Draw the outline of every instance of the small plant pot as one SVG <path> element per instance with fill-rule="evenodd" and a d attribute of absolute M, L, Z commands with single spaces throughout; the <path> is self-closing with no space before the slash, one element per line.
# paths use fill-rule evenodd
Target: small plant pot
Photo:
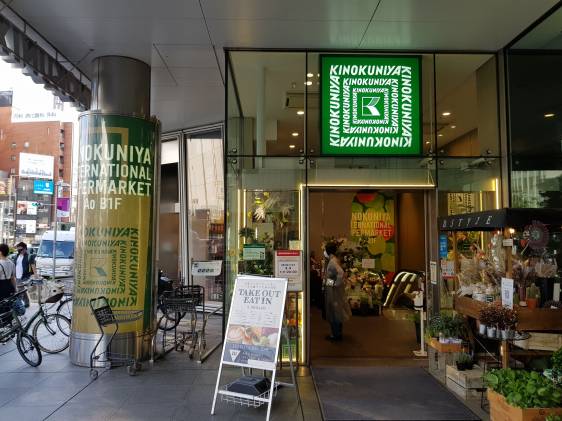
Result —
<path fill-rule="evenodd" d="M 473 362 L 456 362 L 456 366 L 458 371 L 460 371 L 471 370 L 473 367 Z"/>
<path fill-rule="evenodd" d="M 503 329 L 500 331 L 501 335 L 501 339 L 504 340 L 508 340 L 509 338 L 509 333 L 510 331 L 506 329 Z"/>
<path fill-rule="evenodd" d="M 530 309 L 536 309 L 537 305 L 537 298 L 528 298 L 526 299 L 527 307 Z"/>
<path fill-rule="evenodd" d="M 486 329 L 487 329 L 486 325 L 481 323 L 479 326 L 479 334 L 483 336 L 487 335 L 486 334 Z"/>
<path fill-rule="evenodd" d="M 488 338 L 492 338 L 492 339 L 496 338 L 496 327 L 488 326 L 486 331 L 487 333 Z"/>
<path fill-rule="evenodd" d="M 501 329 L 497 328 L 496 329 L 496 339 L 502 339 Z"/>

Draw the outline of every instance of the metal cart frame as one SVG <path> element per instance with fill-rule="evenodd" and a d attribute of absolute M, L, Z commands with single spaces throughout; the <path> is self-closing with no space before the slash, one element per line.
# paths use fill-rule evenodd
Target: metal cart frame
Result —
<path fill-rule="evenodd" d="M 192 359 L 196 351 L 201 355 L 202 351 L 206 348 L 205 329 L 207 318 L 205 315 L 205 292 L 204 287 L 197 285 L 190 285 L 186 286 L 181 286 L 171 291 L 162 294 L 160 307 L 163 313 L 158 324 L 161 325 L 161 321 L 169 315 L 175 315 L 169 320 L 176 321 L 178 317 L 180 320 L 190 314 L 190 330 L 186 332 L 178 332 L 177 328 L 180 322 L 175 323 L 172 346 L 167 348 L 167 336 L 168 330 L 164 329 L 162 336 L 162 347 L 164 354 L 173 350 L 184 351 L 187 345 L 189 358 Z M 201 329 L 197 330 L 198 318 L 198 311 L 202 311 L 202 324 Z"/>
<path fill-rule="evenodd" d="M 106 297 L 101 295 L 100 297 L 91 299 L 89 304 L 92 313 L 98 325 L 101 335 L 93 349 L 90 355 L 90 377 L 95 380 L 98 376 L 98 371 L 94 366 L 95 363 L 104 363 L 110 367 L 113 365 L 126 365 L 129 375 L 135 375 L 140 366 L 134 355 L 115 353 L 111 352 L 111 345 L 113 340 L 119 329 L 119 324 L 133 322 L 140 320 L 144 315 L 144 310 L 118 310 L 112 309 Z M 96 355 L 99 346 L 107 334 L 105 328 L 110 326 L 114 326 L 113 332 L 109 333 L 110 337 L 105 350 Z"/>

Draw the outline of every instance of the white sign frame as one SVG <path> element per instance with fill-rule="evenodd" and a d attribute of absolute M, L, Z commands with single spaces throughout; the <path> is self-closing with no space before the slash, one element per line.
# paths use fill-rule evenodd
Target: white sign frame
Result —
<path fill-rule="evenodd" d="M 192 261 L 191 272 L 192 276 L 220 276 L 222 269 L 222 260 L 213 260 L 211 261 Z"/>
<path fill-rule="evenodd" d="M 272 282 L 282 282 L 282 302 L 281 311 L 278 317 L 278 334 L 274 360 L 272 365 L 268 367 L 262 364 L 242 364 L 224 360 L 227 343 L 227 338 L 224 339 L 214 395 L 211 411 L 211 415 L 215 414 L 216 399 L 219 394 L 229 396 L 235 398 L 251 400 L 258 402 L 267 403 L 268 407 L 265 421 L 269 421 L 271 410 L 271 406 L 276 385 L 275 378 L 276 380 L 277 361 L 279 357 L 279 346 L 282 333 L 282 328 L 287 292 L 288 282 L 287 278 L 281 278 L 265 277 L 246 275 L 238 275 L 235 281 L 234 290 L 236 292 L 239 280 L 261 281 Z M 272 371 L 271 384 L 267 398 L 233 392 L 223 389 L 219 389 L 223 365 L 236 366 L 247 368 L 254 368 L 262 370 Z M 293 386 L 297 387 L 292 364 L 292 357 L 290 354 L 290 368 L 293 379 Z M 226 329 L 227 334 L 231 322 L 232 310 L 229 314 Z M 234 292 L 231 302 L 230 308 L 233 309 L 233 301 L 237 298 Z M 289 352 L 291 352 L 291 348 L 289 343 Z"/>
<path fill-rule="evenodd" d="M 23 178 L 32 178 L 53 180 L 54 176 L 54 157 L 50 155 L 45 155 L 20 152 L 19 157 L 19 176 Z"/>
<path fill-rule="evenodd" d="M 513 309 L 514 285 L 514 280 L 510 278 L 505 278 L 501 277 L 501 294 L 502 306 L 507 307 L 510 309 Z"/>
<path fill-rule="evenodd" d="M 276 278 L 288 278 L 288 286 L 287 290 L 290 292 L 299 292 L 303 290 L 303 262 L 302 264 L 303 254 L 301 250 L 276 250 L 275 253 L 274 269 Z M 294 270 L 294 266 L 296 266 L 296 274 L 293 274 Z"/>

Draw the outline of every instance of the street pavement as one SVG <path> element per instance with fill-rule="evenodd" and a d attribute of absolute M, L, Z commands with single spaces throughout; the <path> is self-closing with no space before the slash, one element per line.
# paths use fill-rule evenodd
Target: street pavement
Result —
<path fill-rule="evenodd" d="M 0 346 L 0 420 L 34 421 L 39 420 L 116 420 L 265 420 L 266 408 L 250 408 L 237 406 L 218 401 L 215 416 L 210 415 L 211 406 L 219 363 L 221 348 L 217 349 L 205 362 L 201 363 L 189 359 L 186 352 L 171 352 L 163 358 L 155 361 L 151 369 L 141 371 L 135 376 L 129 376 L 123 367 L 102 371 L 97 380 L 91 380 L 88 368 L 73 366 L 69 360 L 68 351 L 56 355 L 43 354 L 43 363 L 37 368 L 30 367 L 22 360 L 13 343 Z M 307 370 L 301 370 L 298 374 L 298 382 L 302 403 L 302 412 L 298 405 L 294 388 L 280 388 L 273 402 L 271 420 L 303 420 L 321 420 L 320 410 L 311 376 Z M 222 385 L 241 375 L 240 369 L 228 368 L 223 371 Z M 289 381 L 289 373 L 286 369 L 280 376 L 280 381 Z M 217 332 L 209 332 L 210 338 L 218 338 Z M 221 323 L 211 323 L 217 331 Z M 213 345 L 209 338 L 209 347 Z"/>

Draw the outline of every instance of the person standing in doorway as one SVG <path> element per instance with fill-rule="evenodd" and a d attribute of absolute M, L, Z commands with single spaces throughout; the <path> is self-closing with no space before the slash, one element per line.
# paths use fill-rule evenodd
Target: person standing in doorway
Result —
<path fill-rule="evenodd" d="M 341 341 L 343 338 L 343 323 L 349 319 L 351 315 L 349 304 L 346 298 L 344 278 L 344 272 L 336 255 L 338 246 L 334 243 L 329 243 L 325 245 L 324 256 L 329 260 L 325 270 L 324 289 L 324 300 L 326 319 L 330 324 L 331 330 L 331 334 L 326 339 L 333 341 Z"/>
<path fill-rule="evenodd" d="M 16 245 L 17 250 L 17 254 L 14 258 L 16 280 L 17 286 L 17 292 L 26 288 L 23 283 L 27 281 L 35 271 L 35 256 L 29 254 L 27 250 L 27 246 L 25 242 L 21 242 Z M 26 292 L 22 297 L 25 304 L 25 307 L 29 307 L 29 298 Z"/>
<path fill-rule="evenodd" d="M 9 248 L 7 244 L 0 244 L 0 300 L 2 300 L 9 297 L 16 292 L 16 286 L 15 267 L 12 261 L 8 258 L 9 252 Z M 3 306 L 5 307 L 0 307 L 0 313 L 4 313 L 9 311 L 9 307 Z"/>

